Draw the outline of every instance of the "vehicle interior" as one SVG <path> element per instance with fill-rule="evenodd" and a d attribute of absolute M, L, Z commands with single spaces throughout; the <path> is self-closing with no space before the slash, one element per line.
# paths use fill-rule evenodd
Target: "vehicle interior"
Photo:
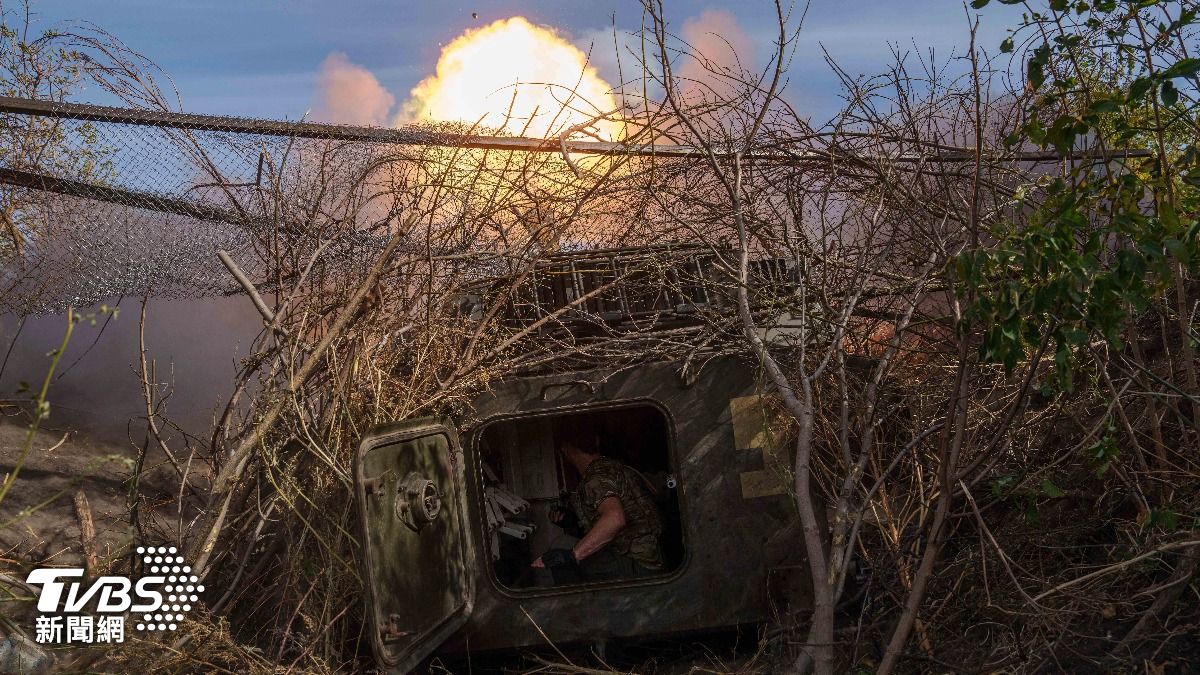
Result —
<path fill-rule="evenodd" d="M 540 415 L 505 419 L 488 424 L 479 435 L 479 456 L 482 463 L 484 525 L 495 577 L 501 585 L 514 590 L 570 585 L 556 582 L 549 571 L 529 566 L 545 550 L 571 542 L 563 528 L 551 521 L 554 508 L 567 508 L 565 496 L 575 490 L 581 478 L 555 447 L 556 430 L 566 427 L 594 430 L 599 438 L 600 452 L 637 470 L 645 479 L 643 486 L 663 517 L 662 550 L 666 576 L 679 567 L 685 555 L 675 470 L 671 462 L 669 422 L 661 410 L 647 403 L 556 415 Z"/>

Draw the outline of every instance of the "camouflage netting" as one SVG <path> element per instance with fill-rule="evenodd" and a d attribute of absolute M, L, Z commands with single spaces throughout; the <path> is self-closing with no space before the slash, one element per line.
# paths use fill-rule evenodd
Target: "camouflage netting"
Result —
<path fill-rule="evenodd" d="M 99 201 L 19 188 L 13 198 L 24 201 L 21 232 L 24 239 L 21 252 L 7 250 L 0 280 L 5 292 L 0 295 L 0 312 L 27 314 L 61 311 L 68 306 L 87 306 L 115 296 L 152 294 L 173 297 L 202 296 L 227 291 L 232 280 L 214 255 L 216 249 L 239 251 L 247 244 L 245 234 L 232 225 Z"/>
<path fill-rule="evenodd" d="M 252 120 L 0 98 L 0 313 L 37 314 L 90 305 L 118 296 L 199 297 L 236 292 L 237 282 L 216 256 L 223 249 L 255 283 L 277 284 L 304 267 L 273 266 L 273 257 L 262 254 L 263 241 L 283 242 L 296 260 L 359 267 L 383 246 L 388 230 L 383 224 L 404 210 L 400 195 L 410 194 L 402 184 L 437 152 L 452 163 L 455 144 L 467 137 L 495 145 L 520 140 L 461 135 L 461 128 L 445 133 L 423 129 L 381 129 Z M 339 191 L 358 195 L 354 213 L 337 214 Z M 487 249 L 488 241 L 450 242 L 456 252 Z M 387 165 L 380 178 L 362 181 L 362 173 Z M 451 219 L 455 208 L 443 198 L 438 208 Z M 313 195 L 315 190 L 329 191 L 329 199 Z M 313 223 L 325 223 L 326 231 L 314 231 Z M 383 198 L 362 195 L 374 188 Z M 430 242 L 408 242 L 418 249 Z"/>
<path fill-rule="evenodd" d="M 258 155 L 250 146 L 277 146 L 280 139 L 254 138 L 219 132 L 187 131 L 109 121 L 6 112 L 0 115 L 0 131 L 6 138 L 0 145 L 0 204 L 4 217 L 4 236 L 0 238 L 0 311 L 22 314 L 59 311 L 70 305 L 85 306 L 114 296 L 152 294 L 170 297 L 201 296 L 228 291 L 232 280 L 214 254 L 223 248 L 235 256 L 247 247 L 246 220 L 227 210 L 230 202 L 209 177 L 217 171 L 231 182 L 253 181 Z"/>

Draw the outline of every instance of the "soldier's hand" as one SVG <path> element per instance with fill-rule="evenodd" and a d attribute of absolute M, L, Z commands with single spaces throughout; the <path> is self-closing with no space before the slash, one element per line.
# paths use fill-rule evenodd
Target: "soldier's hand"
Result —
<path fill-rule="evenodd" d="M 573 512 L 570 506 L 568 493 L 563 491 L 555 502 L 551 503 L 549 511 L 549 518 L 552 523 L 556 525 L 561 525 L 564 520 L 569 514 L 573 516 Z"/>
<path fill-rule="evenodd" d="M 561 505 L 556 505 L 551 508 L 549 517 L 552 523 L 558 526 L 567 534 L 578 537 L 582 536 L 581 525 L 578 518 L 573 510 L 568 507 Z"/>

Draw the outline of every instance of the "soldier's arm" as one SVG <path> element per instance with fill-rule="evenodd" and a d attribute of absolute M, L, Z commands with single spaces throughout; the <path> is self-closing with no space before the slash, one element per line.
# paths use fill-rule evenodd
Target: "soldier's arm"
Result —
<path fill-rule="evenodd" d="M 610 542 L 626 526 L 626 515 L 619 499 L 615 496 L 609 496 L 600 502 L 596 521 L 584 536 L 573 548 L 574 557 L 578 560 L 582 560 L 600 550 Z"/>

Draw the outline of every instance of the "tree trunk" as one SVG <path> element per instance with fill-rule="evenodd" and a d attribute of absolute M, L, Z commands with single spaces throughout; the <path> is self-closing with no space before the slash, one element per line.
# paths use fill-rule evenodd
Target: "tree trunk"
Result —
<path fill-rule="evenodd" d="M 802 673 L 806 671 L 810 662 L 816 675 L 832 675 L 833 669 L 835 617 L 833 598 L 832 572 L 829 567 L 824 541 L 822 526 L 811 491 L 810 465 L 813 429 L 813 414 L 811 408 L 797 411 L 798 430 L 796 451 L 794 487 L 813 588 L 813 614 L 803 654 L 793 665 L 793 672 Z"/>

